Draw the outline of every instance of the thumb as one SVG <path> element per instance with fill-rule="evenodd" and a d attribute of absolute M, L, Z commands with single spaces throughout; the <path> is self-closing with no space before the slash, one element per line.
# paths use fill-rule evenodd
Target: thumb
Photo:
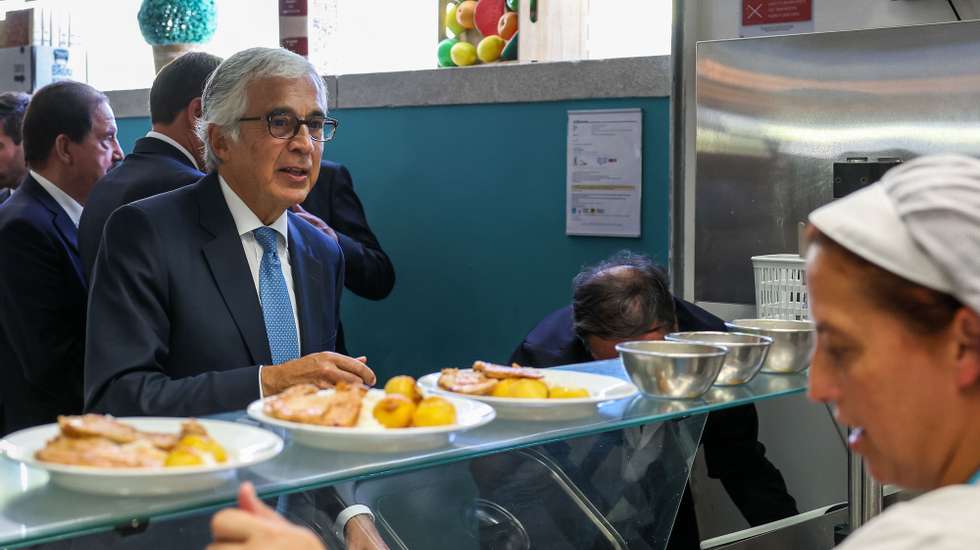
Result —
<path fill-rule="evenodd" d="M 243 482 L 240 487 L 238 497 L 239 508 L 258 517 L 278 520 L 280 516 L 273 510 L 267 506 L 257 496 L 254 487 L 251 482 Z"/>
<path fill-rule="evenodd" d="M 365 356 L 360 356 L 355 359 L 358 361 L 365 364 L 367 363 L 367 357 Z"/>

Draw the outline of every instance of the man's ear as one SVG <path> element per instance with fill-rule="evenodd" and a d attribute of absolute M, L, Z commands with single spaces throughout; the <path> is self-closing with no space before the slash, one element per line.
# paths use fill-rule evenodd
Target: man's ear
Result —
<path fill-rule="evenodd" d="M 65 134 L 60 134 L 56 137 L 52 151 L 54 158 L 59 162 L 66 165 L 72 165 L 73 158 L 71 148 L 72 140 Z"/>
<path fill-rule="evenodd" d="M 196 97 L 190 102 L 185 110 L 185 114 L 188 124 L 192 129 L 196 128 L 197 122 L 202 117 L 202 101 L 200 97 Z"/>
<path fill-rule="evenodd" d="M 222 162 L 226 162 L 228 159 L 230 144 L 230 140 L 221 129 L 219 129 L 217 125 L 211 124 L 208 129 L 209 144 L 216 157 Z"/>
<path fill-rule="evenodd" d="M 961 307 L 955 315 L 952 324 L 953 337 L 956 347 L 956 375 L 957 385 L 962 389 L 980 386 L 980 315 L 968 307 Z"/>

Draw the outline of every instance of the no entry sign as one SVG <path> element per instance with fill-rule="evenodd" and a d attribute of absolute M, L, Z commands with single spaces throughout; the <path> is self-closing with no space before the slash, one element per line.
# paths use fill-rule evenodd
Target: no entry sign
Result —
<path fill-rule="evenodd" d="M 813 0 L 742 0 L 741 27 L 741 36 L 758 36 L 772 34 L 783 34 L 813 31 Z"/>

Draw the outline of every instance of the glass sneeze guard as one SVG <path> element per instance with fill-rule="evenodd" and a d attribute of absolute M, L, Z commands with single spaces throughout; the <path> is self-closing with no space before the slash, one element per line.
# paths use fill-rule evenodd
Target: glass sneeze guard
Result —
<path fill-rule="evenodd" d="M 452 444 L 435 450 L 380 454 L 352 453 L 312 449 L 290 442 L 283 432 L 275 429 L 287 442 L 285 450 L 272 460 L 238 472 L 237 479 L 209 492 L 159 497 L 120 497 L 91 495 L 69 491 L 48 483 L 48 474 L 4 457 L 0 462 L 0 546 L 32 544 L 116 528 L 138 527 L 151 519 L 163 519 L 231 505 L 235 502 L 238 481 L 252 481 L 263 498 L 282 495 L 375 476 L 389 475 L 471 459 L 486 455 L 657 422 L 673 420 L 804 391 L 808 380 L 805 373 L 790 375 L 762 374 L 746 386 L 714 387 L 702 398 L 693 400 L 661 400 L 642 395 L 603 404 L 593 416 L 568 420 L 544 421 L 523 421 L 498 418 L 486 426 L 459 434 Z M 557 368 L 611 376 L 629 380 L 620 361 L 616 359 Z M 218 415 L 213 418 L 255 424 L 243 411 Z"/>

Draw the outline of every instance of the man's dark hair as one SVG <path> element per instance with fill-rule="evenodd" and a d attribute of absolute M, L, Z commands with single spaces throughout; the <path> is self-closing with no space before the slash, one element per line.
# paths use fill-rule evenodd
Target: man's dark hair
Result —
<path fill-rule="evenodd" d="M 68 80 L 64 80 L 44 86 L 34 94 L 26 111 L 23 122 L 23 138 L 25 159 L 28 165 L 42 163 L 48 158 L 58 135 L 64 134 L 75 143 L 81 142 L 92 130 L 92 114 L 99 104 L 108 102 L 107 96 L 87 84 Z"/>
<path fill-rule="evenodd" d="M 622 250 L 610 258 L 583 270 L 573 279 L 573 295 L 574 327 L 577 335 L 584 341 L 589 335 L 601 338 L 632 338 L 648 332 L 655 323 L 666 323 L 673 325 L 676 318 L 673 297 L 669 290 L 667 273 L 646 256 Z"/>
<path fill-rule="evenodd" d="M 152 123 L 171 124 L 180 112 L 185 109 L 191 101 L 202 96 L 203 89 L 208 78 L 221 62 L 221 58 L 204 52 L 189 52 L 179 57 L 162 68 L 155 78 L 150 91 L 150 110 Z"/>
<path fill-rule="evenodd" d="M 22 140 L 22 122 L 30 100 L 30 95 L 20 92 L 4 92 L 0 94 L 0 124 L 5 135 L 10 138 L 15 145 L 19 145 Z"/>

